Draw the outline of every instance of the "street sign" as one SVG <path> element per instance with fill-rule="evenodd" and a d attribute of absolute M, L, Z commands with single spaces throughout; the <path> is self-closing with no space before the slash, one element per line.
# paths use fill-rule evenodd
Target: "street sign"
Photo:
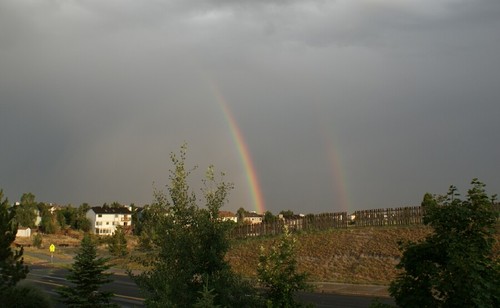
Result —
<path fill-rule="evenodd" d="M 49 248 L 49 251 L 52 253 L 56 252 L 55 251 L 55 245 L 53 244 L 51 244 Z"/>

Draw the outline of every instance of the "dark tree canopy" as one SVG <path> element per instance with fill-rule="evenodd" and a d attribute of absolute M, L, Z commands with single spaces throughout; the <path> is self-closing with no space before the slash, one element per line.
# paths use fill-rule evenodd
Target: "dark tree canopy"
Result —
<path fill-rule="evenodd" d="M 8 200 L 3 195 L 3 190 L 0 190 L 0 298 L 3 297 L 4 292 L 8 291 L 16 285 L 20 280 L 26 278 L 29 269 L 25 265 L 22 257 L 23 253 L 23 247 L 19 250 L 12 250 L 11 245 L 14 241 L 16 237 L 18 226 L 15 220 L 15 213 L 9 207 Z"/>
<path fill-rule="evenodd" d="M 399 306 L 404 307 L 500 307 L 500 266 L 498 261 L 492 258 L 493 237 L 497 223 L 498 211 L 493 207 L 495 196 L 489 197 L 486 193 L 484 184 L 474 179 L 465 200 L 461 200 L 455 187 L 451 186 L 447 195 L 432 197 L 426 193 L 422 204 L 425 208 L 424 223 L 432 227 L 435 231 L 423 241 L 418 243 L 407 243 L 402 245 L 404 252 L 398 267 L 404 271 L 391 283 L 390 291 Z"/>

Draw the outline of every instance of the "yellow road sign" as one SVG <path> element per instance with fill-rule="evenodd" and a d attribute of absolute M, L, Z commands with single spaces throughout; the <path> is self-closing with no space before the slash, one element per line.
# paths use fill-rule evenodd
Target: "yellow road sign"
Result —
<path fill-rule="evenodd" d="M 51 244 L 49 248 L 49 250 L 51 253 L 55 252 L 55 245 L 53 244 Z"/>

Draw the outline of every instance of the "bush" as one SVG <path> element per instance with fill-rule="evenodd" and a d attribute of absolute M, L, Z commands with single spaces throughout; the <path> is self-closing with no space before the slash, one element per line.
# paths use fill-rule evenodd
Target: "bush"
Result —
<path fill-rule="evenodd" d="M 32 285 L 22 283 L 18 285 L 9 289 L 2 294 L 2 306 L 5 307 L 44 308 L 53 307 L 52 301 L 48 295 L 38 288 Z"/>
<path fill-rule="evenodd" d="M 41 234 L 40 233 L 36 233 L 33 238 L 33 246 L 34 246 L 39 249 L 42 248 L 43 240 L 43 238 Z"/>

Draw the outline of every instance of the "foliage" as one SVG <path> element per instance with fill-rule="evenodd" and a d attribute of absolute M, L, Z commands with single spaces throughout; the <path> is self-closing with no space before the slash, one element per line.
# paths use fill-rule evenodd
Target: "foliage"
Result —
<path fill-rule="evenodd" d="M 268 307 L 296 307 L 301 305 L 294 300 L 294 295 L 297 291 L 304 290 L 309 290 L 312 288 L 306 283 L 307 273 L 298 273 L 298 268 L 296 254 L 296 238 L 292 236 L 286 225 L 283 234 L 277 244 L 272 247 L 269 254 L 265 254 L 264 248 L 261 245 L 261 253 L 259 257 L 258 269 L 257 270 L 259 281 L 266 290 L 267 304 Z"/>
<path fill-rule="evenodd" d="M 279 214 L 283 215 L 284 218 L 289 218 L 295 215 L 293 211 L 291 210 L 281 210 Z"/>
<path fill-rule="evenodd" d="M 24 265 L 23 254 L 23 247 L 19 250 L 12 250 L 11 245 L 14 241 L 16 237 L 18 226 L 15 220 L 15 212 L 9 210 L 8 200 L 3 198 L 3 190 L 0 190 L 0 269 L 0 298 L 6 298 L 3 292 L 7 292 L 21 280 L 25 278 L 28 272 L 28 268 Z"/>
<path fill-rule="evenodd" d="M 64 218 L 64 224 L 70 226 L 72 229 L 87 232 L 90 230 L 91 225 L 89 220 L 87 219 L 86 214 L 90 207 L 88 203 L 83 203 L 77 208 L 73 207 L 69 204 L 58 211 L 58 216 L 62 215 Z M 57 220 L 62 220 L 62 218 L 58 217 Z M 63 224 L 60 225 L 63 226 Z"/>
<path fill-rule="evenodd" d="M 214 304 L 215 299 L 216 295 L 214 289 L 209 289 L 208 283 L 208 279 L 205 279 L 205 283 L 203 287 L 203 290 L 198 292 L 200 295 L 197 302 L 195 303 L 193 307 L 196 308 L 217 308 L 221 306 L 219 305 Z"/>
<path fill-rule="evenodd" d="M 40 227 L 44 233 L 49 234 L 54 234 L 56 233 L 60 230 L 60 226 L 57 220 L 57 216 L 51 213 L 47 210 L 43 210 L 45 211 L 42 211 L 42 217 L 40 225 Z"/>
<path fill-rule="evenodd" d="M 34 246 L 39 249 L 42 248 L 43 240 L 43 238 L 41 234 L 40 233 L 36 233 L 33 237 L 33 246 Z"/>
<path fill-rule="evenodd" d="M 52 301 L 50 297 L 44 292 L 40 289 L 35 286 L 20 283 L 20 284 L 14 287 L 9 289 L 7 293 L 2 298 L 2 303 L 3 307 L 27 307 L 48 308 L 53 307 Z"/>
<path fill-rule="evenodd" d="M 67 279 L 75 285 L 73 286 L 64 286 L 56 290 L 61 297 L 61 301 L 69 307 L 113 307 L 114 305 L 110 304 L 110 300 L 113 295 L 111 292 L 100 291 L 101 286 L 112 281 L 110 278 L 111 273 L 104 273 L 111 267 L 107 264 L 108 258 L 97 258 L 96 246 L 89 235 L 85 234 L 81 242 L 81 247 L 80 247 Z"/>
<path fill-rule="evenodd" d="M 412 307 L 500 307 L 500 266 L 498 260 L 493 260 L 491 255 L 498 212 L 493 209 L 494 196 L 490 197 L 486 194 L 484 184 L 474 178 L 466 200 L 461 200 L 455 187 L 451 186 L 446 196 L 430 198 L 427 194 L 424 200 L 426 211 L 424 218 L 424 223 L 432 227 L 435 231 L 419 243 L 410 242 L 402 245 L 403 255 L 398 267 L 404 271 L 391 283 L 390 291 L 399 306 Z"/>
<path fill-rule="evenodd" d="M 123 226 L 119 225 L 120 226 L 117 226 L 115 231 L 113 235 L 110 237 L 108 245 L 108 249 L 110 253 L 114 256 L 121 257 L 126 256 L 128 252 L 127 247 L 127 242 L 124 231 Z"/>
<path fill-rule="evenodd" d="M 248 213 L 243 207 L 241 207 L 237 210 L 236 214 L 237 218 L 237 222 L 238 224 L 242 224 L 244 223 L 244 219 Z"/>
<path fill-rule="evenodd" d="M 35 202 L 35 196 L 31 193 L 24 193 L 21 197 L 20 204 L 14 207 L 15 211 L 15 218 L 19 226 L 33 228 L 36 226 L 36 221 L 38 210 L 37 204 Z"/>
<path fill-rule="evenodd" d="M 273 223 L 277 221 L 279 219 L 274 215 L 271 213 L 273 212 L 267 211 L 264 213 L 263 222 L 264 223 Z"/>
<path fill-rule="evenodd" d="M 219 210 L 226 201 L 229 192 L 232 188 L 232 184 L 216 180 L 213 167 L 208 168 L 203 191 L 205 207 L 201 209 L 196 203 L 197 199 L 194 193 L 190 190 L 187 180 L 191 172 L 185 167 L 186 145 L 181 148 L 179 157 L 172 153 L 171 158 L 174 168 L 170 173 L 170 183 L 167 187 L 169 195 L 155 191 L 155 203 L 144 211 L 145 218 L 142 235 L 149 240 L 153 256 L 142 260 L 150 269 L 137 276 L 130 274 L 145 294 L 146 305 L 157 307 L 193 307 L 194 303 L 206 301 L 209 294 L 203 293 L 204 286 L 210 286 L 209 292 L 214 305 L 233 307 L 245 304 L 251 299 L 245 296 L 252 293 L 251 288 L 232 272 L 224 256 L 229 248 L 228 233 L 231 224 L 218 219 Z"/>

